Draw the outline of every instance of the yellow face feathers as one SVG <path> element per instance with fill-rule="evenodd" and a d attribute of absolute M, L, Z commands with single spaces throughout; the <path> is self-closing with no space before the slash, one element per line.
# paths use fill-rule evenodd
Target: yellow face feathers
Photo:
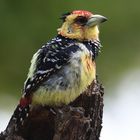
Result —
<path fill-rule="evenodd" d="M 82 26 L 74 22 L 75 19 L 77 19 L 75 18 L 79 16 L 75 15 L 71 15 L 69 16 L 68 16 L 66 20 L 63 24 L 62 27 L 58 29 L 58 34 L 62 34 L 60 35 L 73 39 L 77 39 L 82 41 L 83 40 L 91 40 L 98 39 L 99 31 L 97 26 L 91 27 L 90 28 L 85 26 Z"/>
<path fill-rule="evenodd" d="M 77 11 L 79 12 L 75 11 L 77 12 L 73 12 L 65 17 L 63 24 L 62 24 L 61 28 L 58 29 L 58 34 L 62 34 L 61 35 L 72 39 L 76 39 L 81 41 L 90 40 L 98 40 L 99 38 L 99 33 L 98 24 L 102 22 L 106 21 L 106 18 L 100 15 L 93 15 L 92 13 L 85 11 Z"/>
<path fill-rule="evenodd" d="M 69 38 L 83 40 L 83 31 L 81 30 L 83 30 L 81 26 L 75 23 L 74 24 L 74 19 L 76 19 L 77 15 L 71 15 L 67 17 L 65 22 L 63 23 L 62 27 L 58 29 L 58 34 L 62 34 L 61 35 Z"/>

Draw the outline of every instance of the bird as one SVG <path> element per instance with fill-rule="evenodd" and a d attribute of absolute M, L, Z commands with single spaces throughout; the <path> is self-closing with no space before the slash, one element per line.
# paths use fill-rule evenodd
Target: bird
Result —
<path fill-rule="evenodd" d="M 103 16 L 98 14 L 94 14 L 91 12 L 84 10 L 74 10 L 74 11 L 63 14 L 60 19 L 62 20 L 62 26 L 57 30 L 58 34 L 44 45 L 33 55 L 30 66 L 26 81 L 25 80 L 23 89 L 22 96 L 9 122 L 13 121 L 16 123 L 16 127 L 23 125 L 25 120 L 30 114 L 30 110 L 36 106 L 46 106 L 44 105 L 53 106 L 61 106 L 66 105 L 75 100 L 92 82 L 92 81 L 96 79 L 96 63 L 95 61 L 102 46 L 99 39 L 99 25 L 107 20 L 107 18 Z"/>

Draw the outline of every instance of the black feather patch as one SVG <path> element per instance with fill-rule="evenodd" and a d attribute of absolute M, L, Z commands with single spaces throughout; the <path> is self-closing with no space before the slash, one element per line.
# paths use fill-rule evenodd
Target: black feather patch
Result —
<path fill-rule="evenodd" d="M 63 15 L 59 18 L 64 22 L 67 16 L 71 14 L 71 12 L 69 12 L 62 14 Z"/>

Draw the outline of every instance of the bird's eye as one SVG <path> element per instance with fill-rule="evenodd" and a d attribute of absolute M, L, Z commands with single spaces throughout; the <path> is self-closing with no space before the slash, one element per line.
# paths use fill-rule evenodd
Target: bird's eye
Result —
<path fill-rule="evenodd" d="M 74 22 L 81 25 L 85 25 L 87 23 L 88 19 L 87 18 L 82 16 L 78 16 L 75 20 Z"/>

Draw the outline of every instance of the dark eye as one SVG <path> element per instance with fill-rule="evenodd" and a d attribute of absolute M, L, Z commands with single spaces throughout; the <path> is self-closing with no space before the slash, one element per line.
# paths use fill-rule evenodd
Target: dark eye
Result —
<path fill-rule="evenodd" d="M 78 16 L 75 20 L 75 23 L 82 25 L 85 25 L 88 20 L 87 18 L 82 16 Z"/>

